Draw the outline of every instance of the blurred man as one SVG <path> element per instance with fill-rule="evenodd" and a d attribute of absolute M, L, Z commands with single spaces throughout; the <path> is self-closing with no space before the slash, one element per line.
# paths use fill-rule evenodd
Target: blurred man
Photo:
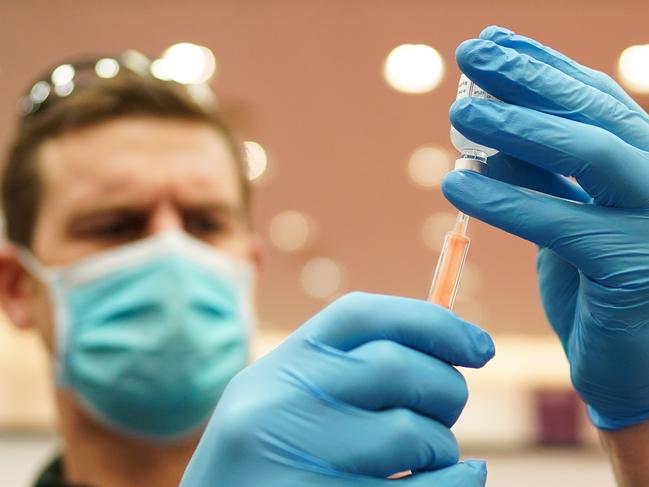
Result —
<path fill-rule="evenodd" d="M 44 80 L 35 86 L 52 92 L 42 103 L 33 88 L 6 164 L 3 186 L 7 236 L 13 245 L 5 250 L 0 261 L 0 292 L 7 315 L 18 327 L 33 327 L 39 332 L 53 360 L 63 453 L 44 473 L 36 485 L 156 486 L 177 485 L 204 425 L 227 381 L 248 362 L 248 335 L 253 325 L 252 292 L 258 252 L 249 224 L 249 191 L 245 161 L 236 139 L 216 114 L 199 106 L 182 87 L 148 78 L 122 65 L 120 76 L 107 80 L 94 77 L 65 97 L 58 97 Z M 84 77 L 84 66 L 77 66 L 77 77 Z"/>

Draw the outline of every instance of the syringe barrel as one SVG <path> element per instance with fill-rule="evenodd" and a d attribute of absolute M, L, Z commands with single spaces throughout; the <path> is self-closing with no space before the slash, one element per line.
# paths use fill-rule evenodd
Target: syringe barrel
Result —
<path fill-rule="evenodd" d="M 464 234 L 454 231 L 449 231 L 446 234 L 431 286 L 428 301 L 451 310 L 455 299 L 459 285 L 462 271 L 467 254 L 470 242 L 470 238 Z"/>

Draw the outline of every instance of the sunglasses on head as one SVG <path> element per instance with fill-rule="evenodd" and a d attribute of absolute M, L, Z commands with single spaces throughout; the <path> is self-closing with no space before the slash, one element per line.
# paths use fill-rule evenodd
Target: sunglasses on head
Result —
<path fill-rule="evenodd" d="M 19 113 L 24 119 L 29 118 L 46 109 L 55 99 L 69 97 L 76 89 L 100 78 L 107 79 L 126 73 L 133 75 L 151 77 L 151 61 L 143 54 L 134 50 L 130 50 L 118 56 L 89 58 L 59 64 L 42 75 L 36 82 L 32 83 L 29 89 L 20 100 Z"/>
<path fill-rule="evenodd" d="M 25 94 L 21 97 L 19 105 L 19 113 L 23 120 L 27 120 L 42 112 L 57 99 L 68 97 L 80 88 L 100 79 L 109 79 L 121 75 L 127 75 L 154 78 L 161 81 L 183 85 L 196 102 L 207 105 L 214 103 L 214 95 L 208 84 L 209 76 L 197 82 L 175 80 L 165 71 L 160 59 L 153 61 L 137 50 L 129 50 L 117 56 L 88 58 L 60 64 L 46 72 L 33 83 Z"/>

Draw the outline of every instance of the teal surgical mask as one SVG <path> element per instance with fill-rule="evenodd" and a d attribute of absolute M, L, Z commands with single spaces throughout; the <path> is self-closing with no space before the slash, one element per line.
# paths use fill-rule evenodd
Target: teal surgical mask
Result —
<path fill-rule="evenodd" d="M 117 431 L 143 438 L 173 440 L 191 435 L 206 423 L 226 384 L 247 363 L 249 338 L 254 323 L 252 300 L 254 269 L 246 262 L 240 261 L 180 231 L 170 231 L 94 255 L 70 265 L 46 268 L 27 251 L 21 251 L 21 260 L 30 273 L 48 287 L 53 302 L 56 334 L 56 372 L 58 386 L 73 391 L 81 405 L 90 415 Z"/>

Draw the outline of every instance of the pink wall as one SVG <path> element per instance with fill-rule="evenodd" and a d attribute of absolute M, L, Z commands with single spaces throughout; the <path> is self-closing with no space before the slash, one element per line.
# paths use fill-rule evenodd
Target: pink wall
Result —
<path fill-rule="evenodd" d="M 300 209 L 314 216 L 322 232 L 314 252 L 336 258 L 349 270 L 349 288 L 421 297 L 425 294 L 436 257 L 420 240 L 421 223 L 432 212 L 450 208 L 438 190 L 424 190 L 413 186 L 406 177 L 405 164 L 412 149 L 426 142 L 449 146 L 446 112 L 454 93 L 458 73 L 452 61 L 455 45 L 494 22 L 538 38 L 585 63 L 614 74 L 617 56 L 629 44 L 649 42 L 649 3 L 644 0 L 581 0 L 450 2 L 418 0 L 308 0 L 136 1 L 114 0 L 109 2 L 5 0 L 0 3 L 0 142 L 4 151 L 12 127 L 14 108 L 18 96 L 43 69 L 72 55 L 119 52 L 134 47 L 153 57 L 174 42 L 189 41 L 207 45 L 215 51 L 221 72 L 214 85 L 225 108 L 237 111 L 245 137 L 260 141 L 272 153 L 272 176 L 258 188 L 256 211 L 257 227 L 265 234 L 271 216 L 284 209 Z M 533 247 L 480 224 L 473 224 L 470 260 L 483 274 L 483 286 L 477 291 L 482 312 L 459 306 L 457 311 L 493 330 L 543 332 L 546 328 L 535 288 Z M 269 245 L 261 295 L 261 317 L 277 326 L 294 327 L 324 304 L 308 297 L 300 290 L 298 275 L 305 258 L 276 253 Z M 437 48 L 447 62 L 447 75 L 436 92 L 421 96 L 408 96 L 391 91 L 380 78 L 383 58 L 396 45 L 408 42 L 425 42 Z"/>

